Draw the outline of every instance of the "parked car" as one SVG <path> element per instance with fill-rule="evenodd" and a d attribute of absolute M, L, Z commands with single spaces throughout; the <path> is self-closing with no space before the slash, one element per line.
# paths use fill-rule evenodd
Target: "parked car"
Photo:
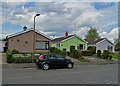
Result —
<path fill-rule="evenodd" d="M 59 55 L 49 54 L 42 54 L 41 56 L 40 54 L 39 60 L 36 61 L 36 66 L 39 68 L 43 68 L 41 69 L 48 70 L 50 68 L 61 68 L 65 67 L 70 69 L 73 68 L 74 64 L 74 62 L 70 60 L 66 59 Z"/>

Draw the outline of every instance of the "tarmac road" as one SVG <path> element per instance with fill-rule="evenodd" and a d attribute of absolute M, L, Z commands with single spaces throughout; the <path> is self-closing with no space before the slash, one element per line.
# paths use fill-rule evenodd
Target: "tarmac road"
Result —
<path fill-rule="evenodd" d="M 39 69 L 32 67 L 34 68 L 24 68 L 16 69 L 6 68 L 4 69 L 3 67 L 2 73 L 3 77 L 1 78 L 3 79 L 2 83 L 5 84 L 118 84 L 118 64 L 111 64 L 95 65 L 96 64 L 90 65 L 86 65 L 76 64 L 74 68 L 72 69 L 51 69 L 46 71 Z"/>

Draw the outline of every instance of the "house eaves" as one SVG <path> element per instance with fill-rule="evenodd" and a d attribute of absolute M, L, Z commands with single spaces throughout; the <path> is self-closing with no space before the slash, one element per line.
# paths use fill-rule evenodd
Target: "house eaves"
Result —
<path fill-rule="evenodd" d="M 35 29 L 32 28 L 28 29 L 24 31 L 18 32 L 7 36 L 7 38 L 11 38 L 25 33 L 30 31 L 35 31 L 34 30 Z M 35 30 L 36 34 L 37 33 L 51 40 L 53 39 L 48 36 L 42 33 L 37 30 Z"/>
<path fill-rule="evenodd" d="M 61 41 L 62 42 L 66 41 L 74 37 L 76 37 L 82 41 L 86 43 L 89 43 L 76 35 L 74 35 L 70 37 Z"/>
<path fill-rule="evenodd" d="M 105 38 L 105 39 L 102 40 L 96 43 L 96 45 L 101 43 L 102 42 L 106 40 L 113 45 L 114 45 L 112 42 Z"/>

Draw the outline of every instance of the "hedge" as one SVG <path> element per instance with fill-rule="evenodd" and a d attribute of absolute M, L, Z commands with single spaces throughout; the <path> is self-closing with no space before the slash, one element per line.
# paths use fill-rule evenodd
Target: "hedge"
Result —
<path fill-rule="evenodd" d="M 94 46 L 90 46 L 86 49 L 88 50 L 92 50 L 91 51 L 94 55 L 96 52 L 96 47 Z"/>
<path fill-rule="evenodd" d="M 8 49 L 6 53 L 7 59 L 7 63 L 31 63 L 33 59 L 34 62 L 37 58 L 32 58 L 31 54 L 15 54 L 18 53 L 17 50 L 13 50 L 11 51 Z"/>
<path fill-rule="evenodd" d="M 89 56 L 93 55 L 92 51 L 90 50 L 83 50 L 80 52 L 81 56 Z"/>
<path fill-rule="evenodd" d="M 56 54 L 60 55 L 65 58 L 66 56 L 66 52 L 61 50 L 54 47 L 50 47 L 49 49 L 50 53 Z"/>

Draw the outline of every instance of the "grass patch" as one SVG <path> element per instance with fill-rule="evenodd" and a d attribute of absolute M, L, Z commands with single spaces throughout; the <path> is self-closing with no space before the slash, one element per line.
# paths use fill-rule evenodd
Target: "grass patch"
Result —
<path fill-rule="evenodd" d="M 109 54 L 114 58 L 112 59 L 116 59 L 120 60 L 120 54 Z"/>

